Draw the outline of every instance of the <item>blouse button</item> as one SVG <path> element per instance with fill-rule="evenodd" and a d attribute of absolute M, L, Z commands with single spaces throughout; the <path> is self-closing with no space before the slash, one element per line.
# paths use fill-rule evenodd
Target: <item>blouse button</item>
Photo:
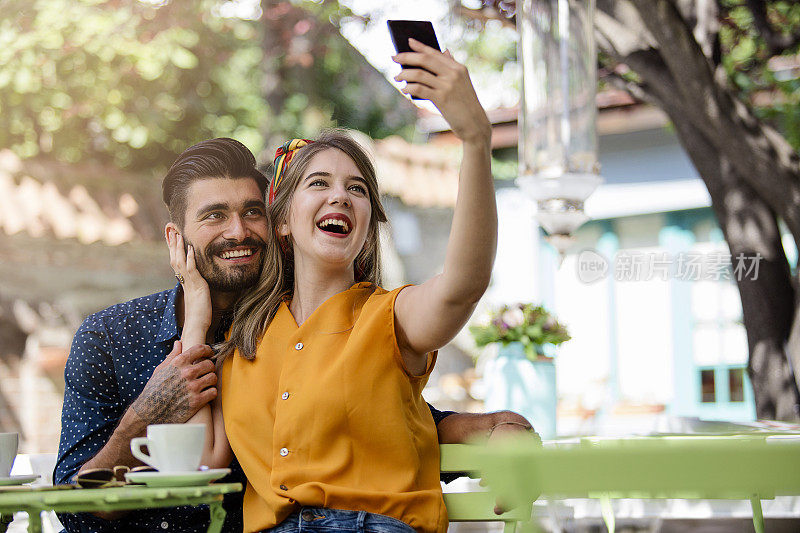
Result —
<path fill-rule="evenodd" d="M 287 456 L 289 452 L 288 449 L 284 447 L 280 449 L 280 455 L 284 457 Z"/>
<path fill-rule="evenodd" d="M 302 350 L 304 346 L 302 342 L 298 342 L 295 346 L 295 348 L 297 351 Z"/>
<path fill-rule="evenodd" d="M 284 392 L 281 396 L 281 397 L 283 400 L 287 400 L 289 398 L 289 394 L 288 392 Z"/>
<path fill-rule="evenodd" d="M 282 484 L 280 485 L 280 489 L 284 491 L 288 490 L 288 487 L 286 485 Z"/>

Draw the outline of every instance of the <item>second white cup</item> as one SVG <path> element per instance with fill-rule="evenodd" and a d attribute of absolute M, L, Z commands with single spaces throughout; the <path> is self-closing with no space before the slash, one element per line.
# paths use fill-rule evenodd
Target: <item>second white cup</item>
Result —
<path fill-rule="evenodd" d="M 8 477 L 17 454 L 18 446 L 18 433 L 0 433 L 0 477 Z"/>
<path fill-rule="evenodd" d="M 162 472 L 177 472 L 198 471 L 205 441 L 205 424 L 158 424 L 147 426 L 147 437 L 139 437 L 132 439 L 130 444 L 132 453 L 136 458 Z M 144 453 L 141 448 L 147 445 L 149 454 Z"/>

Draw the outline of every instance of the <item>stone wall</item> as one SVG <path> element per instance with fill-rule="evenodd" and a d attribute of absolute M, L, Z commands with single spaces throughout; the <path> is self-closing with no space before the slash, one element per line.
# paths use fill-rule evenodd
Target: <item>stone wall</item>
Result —
<path fill-rule="evenodd" d="M 0 329 L 7 334 L 0 336 L 0 421 L 4 430 L 21 432 L 20 453 L 55 452 L 58 445 L 63 389 L 63 372 L 72 337 L 80 323 L 87 315 L 116 303 L 171 287 L 175 282 L 170 269 L 167 249 L 164 243 L 141 241 L 112 246 L 99 243 L 83 244 L 73 239 L 57 239 L 53 237 L 32 237 L 24 233 L 10 235 L 0 234 Z"/>

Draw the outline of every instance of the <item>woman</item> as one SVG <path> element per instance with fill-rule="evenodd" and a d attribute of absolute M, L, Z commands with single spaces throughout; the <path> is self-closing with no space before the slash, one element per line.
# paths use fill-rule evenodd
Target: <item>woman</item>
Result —
<path fill-rule="evenodd" d="M 221 346 L 220 397 L 212 408 L 206 408 L 194 418 L 210 425 L 205 462 L 213 467 L 227 466 L 234 451 L 249 481 L 244 500 L 245 531 L 295 531 L 302 522 L 303 527 L 374 531 L 446 531 L 447 519 L 441 493 L 436 428 L 420 393 L 435 363 L 436 350 L 451 340 L 464 325 L 489 283 L 495 253 L 497 220 L 490 166 L 490 126 L 465 69 L 450 56 L 411 40 L 412 52 L 396 55 L 396 62 L 421 69 L 404 69 L 395 79 L 407 81 L 404 93 L 433 101 L 464 145 L 459 188 L 443 273 L 418 286 L 406 286 L 389 292 L 379 287 L 379 224 L 385 221 L 373 165 L 358 144 L 342 133 L 328 132 L 315 141 L 294 140 L 279 148 L 269 194 L 268 224 L 276 238 L 267 245 L 266 259 L 258 287 L 239 301 L 228 340 Z M 204 342 L 193 322 L 201 323 L 209 304 L 191 296 L 202 279 L 194 271 L 193 257 L 180 257 L 181 243 L 173 245 L 174 267 L 186 278 L 187 312 L 184 329 L 184 346 Z"/>

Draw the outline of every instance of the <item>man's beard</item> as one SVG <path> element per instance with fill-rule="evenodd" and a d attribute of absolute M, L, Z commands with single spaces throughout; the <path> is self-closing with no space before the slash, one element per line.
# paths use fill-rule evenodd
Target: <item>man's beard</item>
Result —
<path fill-rule="evenodd" d="M 225 240 L 211 243 L 201 252 L 194 244 L 196 266 L 197 270 L 207 282 L 211 291 L 224 292 L 239 292 L 255 285 L 260 275 L 264 258 L 265 243 L 259 239 L 248 237 L 240 241 Z M 250 247 L 254 254 L 260 254 L 258 261 L 243 265 L 231 264 L 227 268 L 221 267 L 213 258 L 226 250 L 243 246 Z M 192 243 L 185 241 L 185 247 Z"/>

